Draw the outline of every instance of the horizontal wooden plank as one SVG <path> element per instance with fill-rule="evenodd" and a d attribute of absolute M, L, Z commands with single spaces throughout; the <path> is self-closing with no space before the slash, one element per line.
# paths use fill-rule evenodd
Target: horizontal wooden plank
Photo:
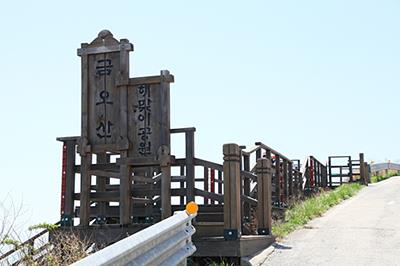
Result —
<path fill-rule="evenodd" d="M 153 183 L 156 181 L 151 177 L 149 177 L 137 175 L 133 175 L 132 178 L 133 181 L 148 183 Z"/>
<path fill-rule="evenodd" d="M 173 75 L 169 75 L 165 76 L 158 75 L 156 76 L 152 76 L 140 77 L 130 78 L 129 81 L 129 85 L 133 86 L 145 84 L 158 84 L 162 82 L 170 82 L 170 83 L 174 82 L 174 77 Z"/>
<path fill-rule="evenodd" d="M 141 205 L 143 206 L 136 206 L 132 207 L 132 210 L 131 215 L 134 217 L 145 217 L 149 215 L 149 210 L 147 206 Z M 107 206 L 104 215 L 109 218 L 119 218 L 119 206 Z M 101 209 L 96 206 L 91 206 L 90 210 L 90 214 L 91 218 L 96 218 L 99 214 L 100 216 L 100 211 Z M 160 211 L 159 207 L 154 206 L 152 210 L 150 210 L 151 216 L 161 217 L 160 216 Z M 79 206 L 75 208 L 75 217 L 79 217 L 80 208 Z"/>
<path fill-rule="evenodd" d="M 107 171 L 105 170 L 112 171 L 119 171 L 119 165 L 115 163 L 108 163 L 106 164 L 93 164 L 90 166 L 90 170 L 102 170 Z M 74 168 L 74 172 L 76 173 L 80 173 L 80 165 L 75 165 Z"/>
<path fill-rule="evenodd" d="M 241 171 L 241 176 L 246 177 L 244 178 L 248 178 L 254 181 L 257 181 L 257 175 L 253 173 L 246 171 Z"/>
<path fill-rule="evenodd" d="M 79 48 L 78 50 L 78 54 L 79 56 L 91 54 L 99 54 L 116 52 L 124 50 L 129 51 L 133 51 L 133 45 L 131 44 L 121 44 L 119 45 L 104 46 L 85 48 Z"/>
<path fill-rule="evenodd" d="M 154 159 L 155 158 L 150 158 L 132 157 L 129 157 L 125 158 L 119 158 L 115 161 L 119 164 L 126 164 L 135 167 L 143 167 L 158 166 L 160 165 L 159 161 Z"/>
<path fill-rule="evenodd" d="M 170 129 L 170 133 L 172 134 L 177 133 L 195 132 L 196 130 L 196 128 L 194 127 L 189 127 L 185 128 L 180 128 Z"/>
<path fill-rule="evenodd" d="M 282 159 L 286 160 L 287 161 L 292 161 L 285 156 L 279 152 L 269 147 L 261 142 L 256 142 L 255 145 L 259 146 L 264 149 L 269 151 L 275 155 L 277 155 Z"/>
<path fill-rule="evenodd" d="M 174 182 L 182 182 L 186 181 L 186 176 L 171 176 L 171 181 Z"/>
<path fill-rule="evenodd" d="M 257 206 L 258 202 L 259 201 L 246 195 L 241 195 L 241 200 L 250 204 L 253 206 Z"/>
<path fill-rule="evenodd" d="M 215 163 L 201 159 L 195 158 L 194 160 L 194 164 L 197 166 L 202 166 L 213 169 L 220 171 L 223 171 L 223 166 L 220 164 Z"/>
<path fill-rule="evenodd" d="M 178 158 L 180 159 L 176 159 L 170 164 L 173 166 L 186 166 L 186 159 L 184 159 Z"/>
<path fill-rule="evenodd" d="M 120 174 L 121 173 L 112 171 L 98 170 L 89 170 L 89 174 L 92 175 L 96 176 L 105 177 L 120 178 Z"/>
<path fill-rule="evenodd" d="M 195 188 L 195 194 L 196 196 L 200 196 L 213 200 L 215 200 L 219 202 L 223 202 L 224 200 L 224 196 L 221 194 L 220 194 L 209 192 Z"/>
<path fill-rule="evenodd" d="M 70 136 L 68 137 L 57 137 L 56 140 L 59 141 L 63 142 L 66 141 L 78 141 L 80 137 L 81 136 Z"/>
<path fill-rule="evenodd" d="M 186 196 L 186 189 L 184 188 L 179 188 L 175 189 L 171 189 L 171 196 Z"/>

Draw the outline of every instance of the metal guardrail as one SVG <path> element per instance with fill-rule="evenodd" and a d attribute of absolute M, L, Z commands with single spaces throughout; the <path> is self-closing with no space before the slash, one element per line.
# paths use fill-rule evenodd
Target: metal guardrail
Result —
<path fill-rule="evenodd" d="M 388 162 L 386 163 L 379 163 L 371 164 L 371 170 L 372 172 L 376 172 L 386 170 L 395 170 L 400 171 L 400 164 L 396 163 Z"/>
<path fill-rule="evenodd" d="M 195 229 L 191 224 L 192 219 L 196 216 L 198 206 L 194 203 L 188 203 L 187 210 L 177 212 L 172 216 L 157 223 L 133 235 L 119 241 L 79 261 L 71 265 L 74 266 L 127 265 L 186 265 L 186 259 L 196 251 L 196 248 L 191 241 L 191 236 L 195 233 Z M 192 204 L 191 209 L 188 208 L 189 204 Z"/>

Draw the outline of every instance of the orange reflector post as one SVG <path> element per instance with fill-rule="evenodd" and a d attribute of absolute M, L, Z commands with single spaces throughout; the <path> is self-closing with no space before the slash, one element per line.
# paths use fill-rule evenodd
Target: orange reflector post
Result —
<path fill-rule="evenodd" d="M 198 211 L 198 205 L 193 201 L 189 202 L 186 206 L 186 212 L 189 214 L 196 214 Z"/>

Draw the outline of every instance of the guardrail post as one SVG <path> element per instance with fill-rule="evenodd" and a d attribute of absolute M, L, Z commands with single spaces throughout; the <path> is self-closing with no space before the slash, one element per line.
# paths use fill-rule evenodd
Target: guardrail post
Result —
<path fill-rule="evenodd" d="M 272 174 L 271 163 L 270 159 L 263 158 L 257 160 L 256 170 L 257 178 L 257 192 L 258 202 L 257 206 L 258 228 L 258 235 L 267 235 L 271 234 L 271 207 L 272 195 L 271 191 L 272 181 Z"/>
<path fill-rule="evenodd" d="M 224 164 L 223 162 L 224 194 L 224 238 L 227 240 L 234 240 L 239 238 L 241 234 L 241 189 L 240 166 L 240 147 L 236 144 L 224 144 L 223 146 Z"/>

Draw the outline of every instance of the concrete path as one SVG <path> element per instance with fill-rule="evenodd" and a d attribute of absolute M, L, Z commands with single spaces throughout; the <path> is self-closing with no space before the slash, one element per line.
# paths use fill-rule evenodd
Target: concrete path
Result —
<path fill-rule="evenodd" d="M 294 232 L 280 242 L 275 244 L 275 250 L 262 265 L 336 265 L 400 265 L 400 177 L 393 177 L 387 180 L 366 187 L 355 196 L 332 208 L 322 217 L 313 220 L 304 228 Z"/>

